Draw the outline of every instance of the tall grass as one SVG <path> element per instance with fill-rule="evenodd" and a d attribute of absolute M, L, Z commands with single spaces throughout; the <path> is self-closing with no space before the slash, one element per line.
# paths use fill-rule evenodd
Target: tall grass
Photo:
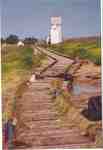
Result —
<path fill-rule="evenodd" d="M 65 41 L 64 42 L 56 45 L 51 45 L 50 48 L 63 54 L 70 56 L 72 58 L 74 58 L 78 56 L 79 58 L 84 59 L 88 59 L 94 63 L 98 65 L 102 64 L 101 63 L 101 57 L 100 42 L 100 38 L 91 38 L 87 39 L 80 39 L 72 40 L 74 39 Z"/>
<path fill-rule="evenodd" d="M 30 74 L 30 73 L 32 70 L 32 69 L 37 67 L 41 65 L 43 59 L 45 59 L 44 55 L 43 54 L 39 54 L 35 56 L 33 53 L 33 49 L 29 47 L 25 46 L 27 47 L 19 47 L 19 48 L 14 45 L 10 46 L 11 45 L 7 46 L 4 50 L 3 48 L 1 52 L 2 53 L 1 57 L 2 63 L 2 80 L 6 80 L 6 82 L 10 82 L 11 77 L 12 78 L 15 79 L 17 76 L 22 77 L 25 75 Z M 12 76 L 13 74 L 13 78 Z"/>

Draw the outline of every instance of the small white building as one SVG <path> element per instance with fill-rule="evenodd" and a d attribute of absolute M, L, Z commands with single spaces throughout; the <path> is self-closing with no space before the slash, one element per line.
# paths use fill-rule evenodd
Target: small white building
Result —
<path fill-rule="evenodd" d="M 62 29 L 61 24 L 62 26 L 62 21 L 60 16 L 56 16 L 58 17 L 51 17 L 51 23 L 50 36 L 50 43 L 53 44 L 61 43 L 62 41 Z"/>
<path fill-rule="evenodd" d="M 21 41 L 20 40 L 17 44 L 18 47 L 23 46 L 24 46 L 24 43 Z"/>

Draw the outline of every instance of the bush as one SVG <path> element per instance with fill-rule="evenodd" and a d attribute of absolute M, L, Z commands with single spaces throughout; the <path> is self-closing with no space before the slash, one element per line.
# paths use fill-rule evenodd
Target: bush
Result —
<path fill-rule="evenodd" d="M 6 38 L 6 43 L 11 44 L 16 44 L 19 40 L 18 36 L 14 35 L 11 35 Z"/>
<path fill-rule="evenodd" d="M 87 50 L 82 48 L 83 49 L 79 49 L 77 55 L 78 56 L 82 59 L 87 58 L 88 54 L 87 55 Z"/>
<path fill-rule="evenodd" d="M 22 61 L 23 61 L 25 67 L 28 68 L 32 68 L 33 64 L 33 61 L 31 56 L 28 56 L 24 57 Z"/>
<path fill-rule="evenodd" d="M 95 57 L 91 57 L 91 60 L 97 65 L 101 65 L 101 57 L 99 56 L 93 56 Z"/>

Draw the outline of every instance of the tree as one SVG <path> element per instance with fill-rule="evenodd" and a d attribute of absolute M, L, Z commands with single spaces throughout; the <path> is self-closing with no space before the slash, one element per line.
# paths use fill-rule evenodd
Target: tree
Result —
<path fill-rule="evenodd" d="M 0 39 L 1 41 L 1 43 L 5 43 L 5 39 L 3 38 Z"/>
<path fill-rule="evenodd" d="M 18 36 L 14 35 L 10 34 L 12 35 L 9 35 L 6 39 L 6 43 L 11 44 L 17 44 L 17 43 L 19 40 Z"/>
<path fill-rule="evenodd" d="M 35 38 L 32 37 L 28 37 L 24 39 L 24 44 L 34 44 L 39 41 Z"/>

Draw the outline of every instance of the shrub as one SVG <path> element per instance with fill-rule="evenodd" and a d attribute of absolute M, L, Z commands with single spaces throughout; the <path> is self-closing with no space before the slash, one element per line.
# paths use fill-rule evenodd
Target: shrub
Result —
<path fill-rule="evenodd" d="M 32 68 L 33 64 L 33 61 L 31 56 L 28 56 L 24 57 L 22 61 L 23 61 L 24 67 L 28 68 Z"/>
<path fill-rule="evenodd" d="M 16 44 L 19 40 L 18 36 L 14 35 L 9 35 L 6 39 L 6 43 L 11 44 Z"/>

